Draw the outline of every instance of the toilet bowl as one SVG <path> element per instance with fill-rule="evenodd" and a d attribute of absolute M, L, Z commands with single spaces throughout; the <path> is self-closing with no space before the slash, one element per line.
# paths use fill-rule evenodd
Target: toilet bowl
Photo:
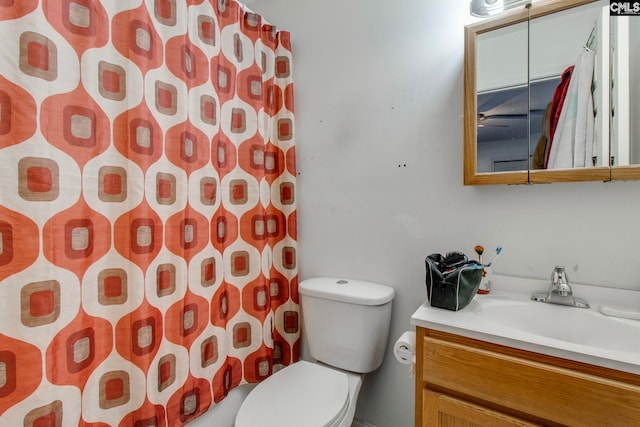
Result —
<path fill-rule="evenodd" d="M 391 303 L 394 296 L 393 288 L 376 283 L 332 278 L 312 278 L 299 283 L 302 316 L 310 355 L 317 362 L 301 361 L 292 364 L 275 373 L 256 386 L 245 399 L 236 416 L 234 427 L 349 427 L 353 419 L 358 396 L 364 374 L 374 371 L 382 364 L 388 336 L 391 311 Z"/>
<path fill-rule="evenodd" d="M 235 427 L 349 427 L 354 417 L 357 398 L 362 382 L 362 375 L 343 371 L 316 363 L 299 361 L 274 374 L 256 386 L 243 403 L 235 421 Z"/>

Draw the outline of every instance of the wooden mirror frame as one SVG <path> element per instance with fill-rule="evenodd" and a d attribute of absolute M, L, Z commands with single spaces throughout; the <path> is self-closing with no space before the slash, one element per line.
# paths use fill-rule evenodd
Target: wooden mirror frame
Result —
<path fill-rule="evenodd" d="M 477 115 L 476 70 L 477 36 L 483 33 L 558 12 L 598 1 L 599 0 L 546 0 L 507 12 L 495 18 L 485 20 L 465 26 L 464 95 L 464 185 L 513 184 L 590 181 L 609 181 L 612 176 L 612 167 L 603 167 L 550 170 L 527 170 L 511 172 L 477 172 Z M 640 177 L 640 167 L 624 167 L 626 177 L 630 175 L 629 169 L 634 169 L 636 179 Z"/>

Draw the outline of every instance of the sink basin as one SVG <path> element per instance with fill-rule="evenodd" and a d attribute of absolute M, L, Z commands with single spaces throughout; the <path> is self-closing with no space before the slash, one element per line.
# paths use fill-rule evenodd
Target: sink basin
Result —
<path fill-rule="evenodd" d="M 475 314 L 486 320 L 500 324 L 504 328 L 510 328 L 523 333 L 531 334 L 546 338 L 593 348 L 640 354 L 640 321 L 622 319 L 606 316 L 593 308 L 587 309 L 569 307 L 526 300 L 491 299 L 475 300 L 476 304 L 470 307 Z"/>

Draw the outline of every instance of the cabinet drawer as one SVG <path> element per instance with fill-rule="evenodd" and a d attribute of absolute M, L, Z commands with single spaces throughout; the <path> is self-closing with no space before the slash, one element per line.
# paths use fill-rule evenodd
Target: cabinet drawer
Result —
<path fill-rule="evenodd" d="M 422 344 L 423 360 L 421 377 L 426 388 L 437 388 L 451 394 L 463 396 L 465 400 L 478 403 L 521 416 L 527 414 L 529 419 L 549 421 L 566 425 L 584 426 L 621 425 L 637 425 L 640 419 L 640 387 L 623 382 L 575 371 L 473 346 L 425 336 Z"/>
<path fill-rule="evenodd" d="M 537 424 L 534 424 L 467 402 L 426 389 L 423 392 L 423 404 L 424 412 L 423 427 L 432 426 L 445 427 L 480 427 L 484 426 L 497 427 L 541 427 Z"/>

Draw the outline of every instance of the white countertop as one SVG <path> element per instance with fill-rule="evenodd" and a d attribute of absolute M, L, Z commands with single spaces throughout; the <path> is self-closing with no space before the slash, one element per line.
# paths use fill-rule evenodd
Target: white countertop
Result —
<path fill-rule="evenodd" d="M 411 319 L 412 325 L 456 334 L 493 343 L 633 373 L 640 374 L 640 352 L 636 351 L 635 342 L 640 343 L 640 321 L 634 320 L 609 318 L 599 313 L 600 306 L 604 305 L 631 311 L 640 311 L 640 292 L 636 291 L 575 284 L 571 284 L 574 296 L 586 299 L 592 305 L 590 309 L 561 306 L 530 301 L 531 292 L 543 291 L 548 288 L 548 281 L 494 275 L 491 293 L 484 295 L 477 294 L 469 305 L 460 311 L 453 311 L 432 307 L 426 301 L 416 310 Z M 547 323 L 551 322 L 559 328 L 580 328 L 580 325 L 564 320 L 573 314 L 567 310 L 591 310 L 588 314 L 596 319 L 599 315 L 607 322 L 608 328 L 618 329 L 618 324 L 621 332 L 611 330 L 610 339 L 627 341 L 633 350 L 616 350 L 597 345 L 585 345 L 545 336 L 520 330 L 512 325 L 509 318 L 497 321 L 482 315 L 503 304 L 514 302 L 522 307 L 523 313 L 539 309 L 554 313 L 552 319 L 546 319 Z M 583 335 L 589 333 L 583 329 L 579 332 Z"/>

